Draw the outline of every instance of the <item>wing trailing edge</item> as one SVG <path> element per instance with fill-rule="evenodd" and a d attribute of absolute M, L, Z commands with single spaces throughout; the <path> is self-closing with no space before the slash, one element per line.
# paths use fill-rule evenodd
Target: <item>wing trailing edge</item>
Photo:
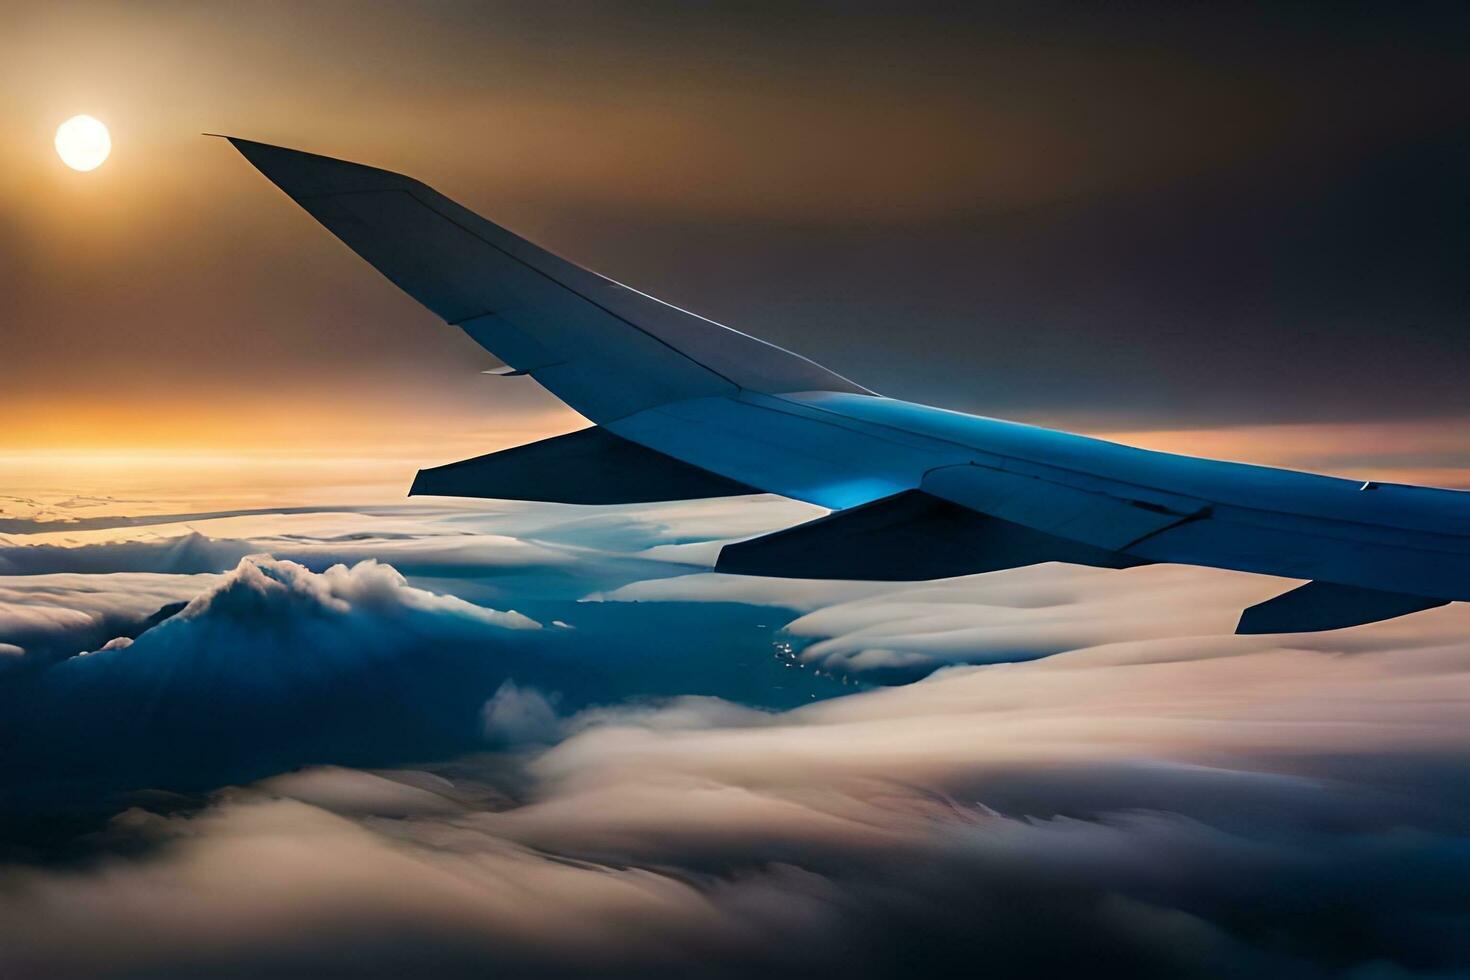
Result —
<path fill-rule="evenodd" d="M 765 577 L 883 581 L 922 581 L 1008 569 L 1052 561 L 1106 568 L 1124 568 L 1153 563 L 1146 558 L 1047 532 L 968 507 L 921 490 L 909 490 L 763 536 L 725 546 L 717 559 L 716 571 Z M 1395 618 L 1447 604 L 1447 599 L 1314 581 L 1246 609 L 1238 622 L 1237 634 L 1312 632 L 1344 628 Z"/>
<path fill-rule="evenodd" d="M 625 439 L 597 426 L 450 464 L 419 471 L 408 494 L 542 501 L 575 504 L 612 504 L 656 502 L 760 493 L 758 489 L 717 475 Z"/>

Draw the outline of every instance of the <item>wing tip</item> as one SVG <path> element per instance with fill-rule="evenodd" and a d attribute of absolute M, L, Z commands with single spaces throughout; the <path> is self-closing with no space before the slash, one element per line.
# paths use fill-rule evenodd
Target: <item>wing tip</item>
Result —
<path fill-rule="evenodd" d="M 225 134 L 206 134 L 227 140 L 253 166 L 292 198 L 298 200 L 322 195 L 369 191 L 412 190 L 421 186 L 418 182 L 400 173 L 364 164 L 302 150 Z"/>

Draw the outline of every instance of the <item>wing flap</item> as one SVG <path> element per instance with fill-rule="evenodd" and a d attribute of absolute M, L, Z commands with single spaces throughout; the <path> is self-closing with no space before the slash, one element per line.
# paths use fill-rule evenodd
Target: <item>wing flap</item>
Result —
<path fill-rule="evenodd" d="M 577 504 L 609 504 L 640 503 L 750 494 L 759 490 L 709 472 L 624 439 L 596 426 L 478 457 L 419 471 L 409 494 L 542 501 Z"/>
<path fill-rule="evenodd" d="M 1245 609 L 1236 630 L 1237 634 L 1253 634 L 1324 631 L 1366 624 L 1394 618 L 1447 604 L 1450 600 L 1314 581 Z"/>
<path fill-rule="evenodd" d="M 1077 541 L 1071 541 L 971 510 L 921 491 L 907 491 L 754 539 L 725 546 L 717 560 L 716 571 L 786 578 L 913 581 L 951 577 L 1054 561 L 1118 568 L 1145 563 L 1139 560 Z"/>
<path fill-rule="evenodd" d="M 923 480 L 922 489 L 956 504 L 1040 531 L 1108 550 L 1120 550 L 1166 529 L 1200 517 L 1209 509 L 1203 501 L 1137 488 L 1134 496 L 1124 497 L 996 467 L 973 463 L 934 469 Z"/>

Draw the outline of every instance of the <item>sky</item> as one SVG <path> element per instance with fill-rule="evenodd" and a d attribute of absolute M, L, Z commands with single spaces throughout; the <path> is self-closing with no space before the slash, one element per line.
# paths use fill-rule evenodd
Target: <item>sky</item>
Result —
<path fill-rule="evenodd" d="M 1467 243 L 1465 13 L 1455 5 L 1355 6 L 1329 13 L 1295 3 L 1233 13 L 1203 5 L 938 5 L 911 12 L 864 4 L 198 4 L 146 3 L 0 5 L 0 280 L 7 375 L 0 452 L 270 451 L 446 461 L 581 424 L 530 381 L 482 378 L 483 352 L 380 279 L 206 132 L 226 132 L 404 170 L 535 241 L 643 290 L 799 351 L 886 395 L 1154 443 L 1212 430 L 1236 458 L 1464 485 L 1464 365 L 1470 349 L 1461 258 Z M 114 132 L 113 158 L 90 175 L 66 171 L 50 147 L 56 123 L 80 111 L 102 118 Z"/>
<path fill-rule="evenodd" d="M 19 980 L 300 977 L 975 977 L 1096 976 L 1428 980 L 1470 975 L 1470 604 L 1316 634 L 1235 636 L 1241 610 L 1299 584 L 1267 576 L 1164 564 L 1111 571 L 1052 563 L 927 583 L 785 580 L 714 573 L 721 546 L 822 516 L 820 508 L 768 495 L 608 507 L 403 496 L 415 470 L 584 425 L 530 380 L 481 376 L 492 358 L 379 278 L 210 132 L 231 133 L 402 170 L 572 260 L 802 353 L 891 396 L 1098 434 L 1171 451 L 1470 489 L 1470 401 L 1466 401 L 1467 15 L 1455 5 L 941 4 L 15 3 L 0 1 L 0 976 Z M 91 174 L 65 170 L 50 143 L 59 121 L 85 111 L 112 128 L 113 156 Z"/>

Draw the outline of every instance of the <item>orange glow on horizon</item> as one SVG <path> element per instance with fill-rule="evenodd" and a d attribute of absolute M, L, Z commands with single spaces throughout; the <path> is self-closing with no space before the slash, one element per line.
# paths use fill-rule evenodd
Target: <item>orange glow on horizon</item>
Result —
<path fill-rule="evenodd" d="M 198 493 L 255 499 L 268 488 L 287 495 L 349 485 L 398 499 L 416 469 L 507 448 L 576 429 L 587 423 L 568 409 L 554 407 L 486 412 L 482 404 L 464 408 L 425 406 L 406 411 L 358 393 L 319 392 L 310 406 L 273 393 L 234 392 L 208 399 L 120 399 L 99 395 L 23 401 L 10 412 L 0 438 L 0 483 L 6 493 L 18 493 L 40 480 L 53 490 L 125 492 L 127 487 L 170 485 L 189 497 Z M 1457 488 L 1470 487 L 1470 425 L 1418 420 L 1414 422 L 1230 426 L 1176 430 L 1094 431 L 1093 435 L 1125 444 L 1172 453 L 1302 469 L 1347 477 Z"/>
<path fill-rule="evenodd" d="M 1142 448 L 1190 456 L 1299 469 L 1345 477 L 1453 488 L 1470 488 L 1470 426 L 1461 420 L 1419 420 L 1402 422 L 1251 425 L 1196 429 L 1103 431 L 1088 433 L 1102 439 Z"/>
<path fill-rule="evenodd" d="M 417 456 L 433 459 L 458 452 L 478 454 L 568 431 L 587 423 L 568 410 L 498 413 L 489 418 L 469 412 L 413 414 L 327 395 L 316 405 L 276 404 L 274 394 L 253 398 L 236 394 L 225 400 L 174 402 L 71 397 L 57 402 L 26 401 L 9 409 L 0 440 L 0 453 L 83 454 L 105 455 L 190 453 L 204 456 L 239 453 L 311 454 L 374 457 Z"/>

